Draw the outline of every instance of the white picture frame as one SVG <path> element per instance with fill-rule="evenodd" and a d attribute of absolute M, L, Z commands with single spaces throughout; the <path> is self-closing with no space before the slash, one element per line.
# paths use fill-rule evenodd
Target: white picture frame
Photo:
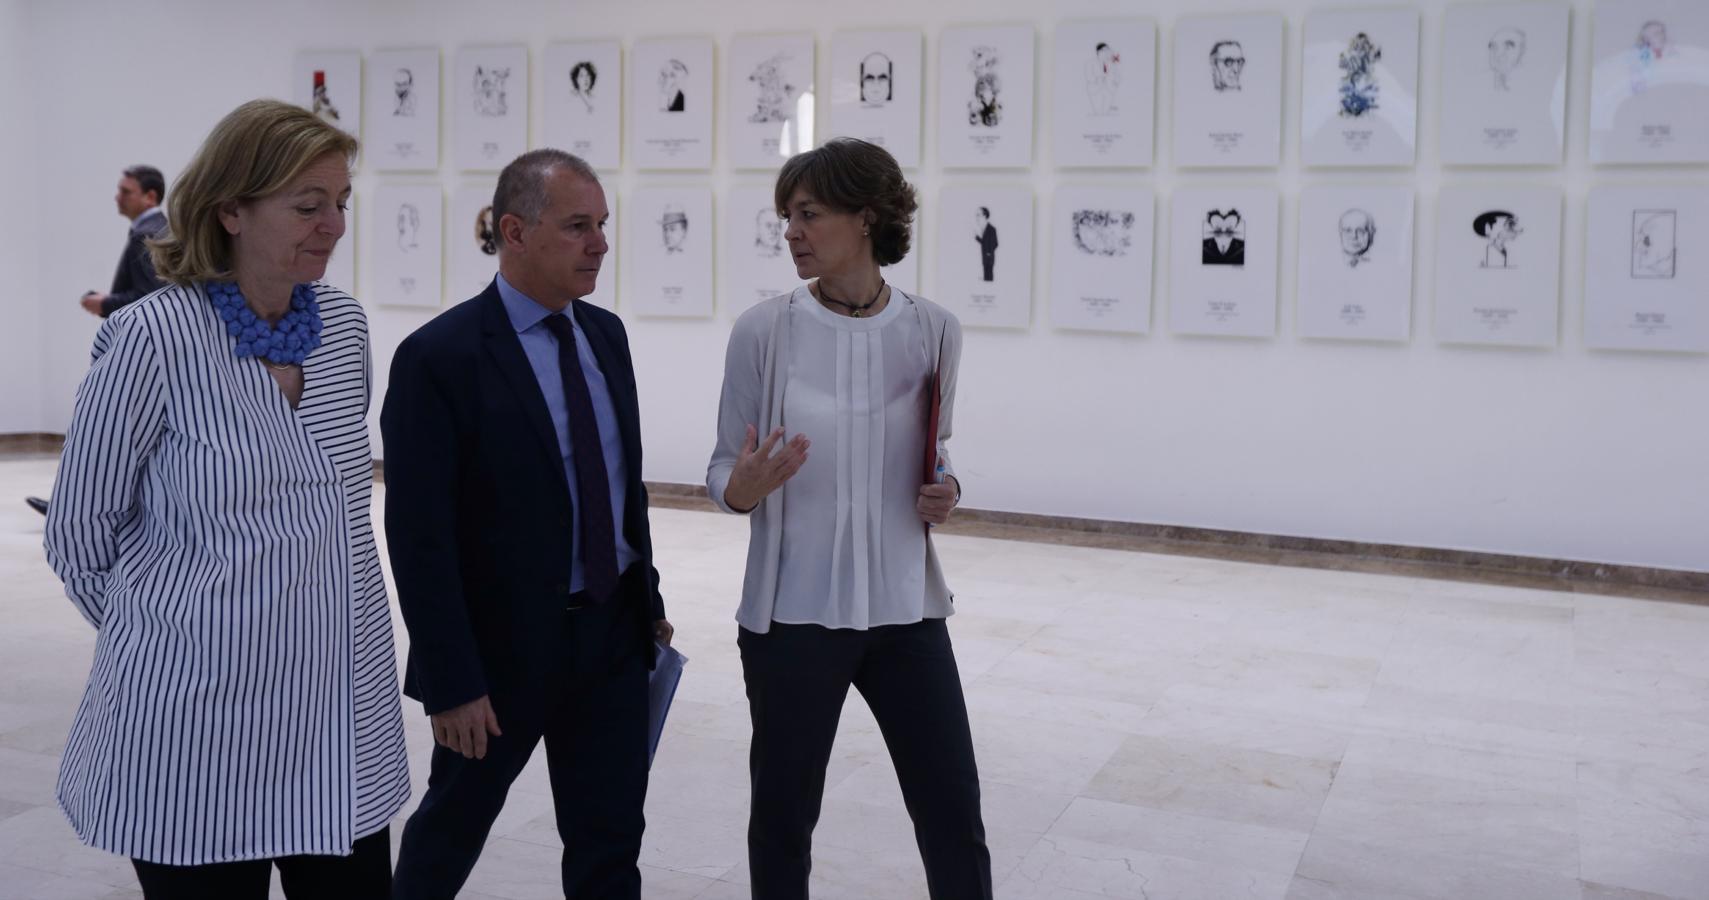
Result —
<path fill-rule="evenodd" d="M 452 117 L 454 160 L 458 170 L 468 172 L 497 172 L 528 149 L 529 95 L 528 49 L 525 44 L 462 47 L 456 51 L 452 82 Z"/>
<path fill-rule="evenodd" d="M 571 152 L 598 170 L 615 170 L 621 167 L 621 131 L 624 91 L 621 43 L 616 40 L 551 42 L 544 50 L 541 82 L 544 105 L 544 145 Z"/>
<path fill-rule="evenodd" d="M 623 240 L 623 274 L 620 296 L 623 307 L 635 316 L 673 318 L 708 318 L 714 315 L 713 266 L 714 221 L 712 188 L 704 186 L 646 186 L 629 192 L 625 206 Z"/>
<path fill-rule="evenodd" d="M 1554 348 L 1559 344 L 1559 327 L 1563 194 L 1557 186 L 1482 183 L 1445 185 L 1437 194 L 1433 332 L 1440 343 L 1517 347 Z"/>
<path fill-rule="evenodd" d="M 1415 164 L 1418 122 L 1420 31 L 1420 13 L 1414 8 L 1379 8 L 1312 12 L 1304 25 L 1300 112 L 1301 160 L 1307 167 L 1409 167 Z"/>
<path fill-rule="evenodd" d="M 374 189 L 371 200 L 369 258 L 371 269 L 365 301 L 381 305 L 437 309 L 443 303 L 443 192 L 438 184 L 402 183 L 382 183 Z"/>
<path fill-rule="evenodd" d="M 309 50 L 298 52 L 294 58 L 291 96 L 296 104 L 310 110 L 323 120 L 361 140 L 363 104 L 362 73 L 362 54 L 356 51 Z"/>
<path fill-rule="evenodd" d="M 1154 160 L 1157 24 L 1151 19 L 1112 19 L 1063 23 L 1055 31 L 1055 84 L 1052 107 L 1053 161 L 1059 167 L 1151 168 Z"/>
<path fill-rule="evenodd" d="M 1303 338 L 1405 342 L 1411 339 L 1415 233 L 1415 193 L 1411 185 L 1317 184 L 1303 189 L 1299 208 L 1296 331 Z"/>
<path fill-rule="evenodd" d="M 1590 117 L 1590 157 L 1592 164 L 1692 164 L 1709 162 L 1709 117 L 1702 112 L 1709 107 L 1709 5 L 1696 0 L 1623 0 L 1617 3 L 1603 1 L 1595 5 L 1592 38 L 1593 63 Z"/>
<path fill-rule="evenodd" d="M 1196 187 L 1177 190 L 1171 200 L 1171 266 L 1170 331 L 1176 334 L 1269 339 L 1277 334 L 1279 192 L 1273 188 L 1245 187 Z"/>
<path fill-rule="evenodd" d="M 455 303 L 477 296 L 490 285 L 498 271 L 498 252 L 500 239 L 490 212 L 497 184 L 495 179 L 466 182 L 458 185 L 452 192 L 445 229 L 446 282 L 445 291 L 447 302 Z"/>
<path fill-rule="evenodd" d="M 1052 201 L 1051 222 L 1052 239 L 1050 321 L 1054 328 L 1144 335 L 1150 331 L 1155 237 L 1155 195 L 1150 187 L 1107 184 L 1059 186 Z"/>
<path fill-rule="evenodd" d="M 1559 166 L 1564 160 L 1571 7 L 1553 0 L 1499 3 L 1457 3 L 1447 7 L 1444 17 L 1438 135 L 1440 160 L 1447 166 Z"/>
<path fill-rule="evenodd" d="M 371 73 L 367 81 L 366 124 L 367 138 L 364 142 L 367 160 L 375 170 L 385 172 L 430 172 L 438 170 L 440 163 L 440 54 L 438 49 L 377 50 L 369 59 Z"/>
<path fill-rule="evenodd" d="M 715 79 L 713 40 L 697 36 L 693 38 L 649 39 L 635 42 L 630 49 L 626 90 L 630 138 L 628 143 L 630 160 L 637 168 L 653 170 L 704 170 L 712 168 Z"/>
<path fill-rule="evenodd" d="M 839 31 L 832 37 L 830 91 L 827 135 L 852 137 L 883 147 L 892 154 L 904 169 L 917 169 L 921 163 L 922 125 L 924 89 L 924 40 L 921 31 L 908 29 Z"/>
<path fill-rule="evenodd" d="M 942 187 L 934 214 L 938 217 L 938 252 L 934 258 L 937 277 L 937 302 L 955 313 L 965 328 L 1027 329 L 1030 325 L 1032 293 L 1033 195 L 1030 185 L 1002 184 L 958 184 Z"/>
<path fill-rule="evenodd" d="M 1693 184 L 1594 187 L 1589 195 L 1584 320 L 1584 345 L 1595 349 L 1709 353 L 1709 271 L 1703 263 L 1709 259 L 1709 189 L 1700 180 Z"/>
<path fill-rule="evenodd" d="M 1035 31 L 1031 25 L 950 27 L 943 30 L 939 38 L 938 160 L 945 168 L 1023 168 L 1032 165 L 1034 132 Z"/>
<path fill-rule="evenodd" d="M 1178 168 L 1273 168 L 1280 164 L 1282 137 L 1282 87 L 1285 69 L 1285 19 L 1279 15 L 1216 16 L 1183 17 L 1174 27 L 1173 125 L 1173 157 Z"/>
<path fill-rule="evenodd" d="M 722 203 L 722 229 L 720 233 L 720 251 L 723 260 L 720 305 L 730 318 L 735 318 L 757 303 L 791 291 L 801 283 L 785 233 L 789 224 L 778 215 L 772 185 L 747 184 L 730 188 Z"/>
<path fill-rule="evenodd" d="M 815 83 L 815 42 L 812 33 L 780 35 L 734 35 L 726 51 L 725 74 L 724 129 L 726 156 L 732 169 L 775 170 L 789 157 L 814 147 L 817 94 Z"/>

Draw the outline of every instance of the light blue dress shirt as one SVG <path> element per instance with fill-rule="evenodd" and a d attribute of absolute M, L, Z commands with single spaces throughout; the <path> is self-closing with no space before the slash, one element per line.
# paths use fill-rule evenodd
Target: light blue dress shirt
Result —
<path fill-rule="evenodd" d="M 517 290 L 500 274 L 496 282 L 504 307 L 542 391 L 554 427 L 572 501 L 573 551 L 569 585 L 572 593 L 584 588 L 581 514 L 582 510 L 569 430 L 569 417 L 559 359 L 558 339 L 543 322 L 553 312 Z M 598 427 L 609 484 L 619 573 L 625 570 L 640 558 L 626 540 L 624 529 L 626 498 L 626 467 L 619 423 L 607 383 L 585 333 L 568 308 L 563 312 L 572 323 L 578 358 L 587 382 Z"/>

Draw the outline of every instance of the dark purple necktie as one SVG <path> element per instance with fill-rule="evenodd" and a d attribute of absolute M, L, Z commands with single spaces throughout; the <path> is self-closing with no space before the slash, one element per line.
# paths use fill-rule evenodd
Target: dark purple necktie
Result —
<path fill-rule="evenodd" d="M 564 314 L 552 314 L 543 321 L 558 340 L 560 367 L 567 409 L 569 434 L 579 497 L 580 534 L 584 590 L 594 602 L 604 602 L 614 593 L 618 579 L 616 545 L 608 474 L 603 455 L 602 442 L 586 376 L 581 366 L 572 324 Z"/>

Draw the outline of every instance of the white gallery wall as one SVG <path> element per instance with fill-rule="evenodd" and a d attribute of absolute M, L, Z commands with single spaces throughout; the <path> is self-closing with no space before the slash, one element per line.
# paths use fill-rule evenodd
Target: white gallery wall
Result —
<path fill-rule="evenodd" d="M 45 358 L 41 340 L 42 301 L 37 290 L 38 183 L 36 157 L 37 139 L 34 126 L 38 93 L 20 88 L 37 80 L 30 68 L 31 6 L 21 0 L 0 0 L 0 76 L 10 88 L 0 92 L 0 172 L 5 177 L 4 214 L 0 214 L 0 271 L 6 272 L 4 288 L 0 288 L 0 338 L 6 342 L 6 350 L 0 353 L 0 433 L 37 433 L 44 429 L 43 383 Z"/>
<path fill-rule="evenodd" d="M 1160 226 L 1149 336 L 1057 331 L 1048 324 L 1051 231 L 1035 228 L 1030 329 L 969 332 L 954 436 L 968 504 L 984 508 L 1709 571 L 1709 356 L 1592 352 L 1582 345 L 1585 196 L 1593 184 L 1703 183 L 1703 167 L 1592 169 L 1586 150 L 1591 0 L 1574 0 L 1565 167 L 1516 171 L 1443 171 L 1436 153 L 1443 0 L 1422 1 L 1420 142 L 1417 168 L 1364 173 L 1301 169 L 1298 118 L 1301 33 L 1307 12 L 1329 5 L 1311 0 L 939 0 L 875 0 L 857 5 L 777 0 L 435 3 L 311 1 L 290 4 L 166 1 L 8 4 L 7 40 L 9 72 L 50 73 L 34 101 L 0 93 L 35 144 L 14 147 L 20 128 L 5 128 L 5 158 L 38 193 L 8 196 L 8 269 L 40 298 L 37 311 L 11 293 L 4 300 L 8 333 L 39 315 L 40 427 L 63 431 L 96 322 L 74 304 L 81 291 L 105 284 L 125 234 L 109 198 L 120 168 L 148 161 L 175 175 L 218 116 L 253 96 L 288 97 L 294 52 L 440 47 L 449 95 L 452 53 L 458 46 L 522 42 L 530 47 L 531 142 L 544 134 L 539 67 L 547 42 L 582 39 L 713 36 L 720 66 L 734 33 L 810 31 L 816 35 L 819 85 L 828 83 L 831 35 L 840 28 L 913 27 L 923 31 L 926 60 L 924 165 L 912 174 L 924 200 L 921 285 L 930 297 L 938 269 L 936 197 L 946 185 L 1029 186 L 1041 218 L 1057 186 L 1116 184 L 1154 187 L 1161 224 L 1172 192 L 1185 188 L 1279 186 L 1282 192 L 1278 337 L 1260 340 L 1181 337 L 1168 330 L 1168 229 Z M 938 164 L 937 37 L 946 26 L 989 23 L 1035 25 L 1038 73 L 1053 71 L 1051 34 L 1062 20 L 1149 15 L 1159 23 L 1156 167 L 1147 171 L 1057 171 L 1049 139 L 1036 137 L 1032 170 L 945 173 Z M 1438 344 L 1431 334 L 1436 193 L 1443 185 L 1519 182 L 1565 186 L 1561 332 L 1554 350 L 1479 349 Z M 1411 342 L 1386 345 L 1303 340 L 1294 326 L 1300 191 L 1313 184 L 1413 185 L 1418 190 Z M 1282 167 L 1227 173 L 1177 171 L 1171 148 L 1172 26 L 1185 14 L 1270 12 L 1287 16 Z M 698 483 L 705 473 L 730 314 L 722 296 L 715 319 L 642 319 L 623 307 L 639 375 L 649 480 Z M 729 172 L 720 140 L 711 173 L 638 173 L 631 164 L 607 179 L 620 201 L 644 185 L 711 185 L 717 205 L 734 187 L 765 183 L 762 175 Z M 381 381 L 395 343 L 432 313 L 369 305 Z M 3 428 L 27 428 L 30 350 L 7 360 Z M 454 171 L 447 130 L 437 182 L 447 191 L 481 179 Z M 356 179 L 358 208 L 380 180 L 364 167 Z M 1038 134 L 1050 134 L 1050 103 L 1038 107 Z M 1048 76 L 1039 75 L 1038 96 L 1050 97 Z M 358 248 L 358 288 L 369 267 Z"/>

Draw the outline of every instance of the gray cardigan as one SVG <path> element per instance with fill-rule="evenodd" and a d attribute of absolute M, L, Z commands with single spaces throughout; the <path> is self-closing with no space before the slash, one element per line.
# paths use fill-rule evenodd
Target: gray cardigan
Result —
<path fill-rule="evenodd" d="M 705 481 L 710 499 L 725 512 L 742 514 L 724 502 L 724 493 L 750 424 L 761 437 L 782 426 L 791 316 L 803 314 L 797 304 L 813 301 L 805 287 L 755 305 L 736 320 L 729 342 L 718 417 L 717 438 Z M 783 490 L 775 490 L 749 513 L 751 533 L 743 591 L 736 618 L 740 625 L 753 633 L 766 633 L 770 629 L 776 597 L 783 531 Z M 907 303 L 921 319 L 921 332 L 927 339 L 926 353 L 941 374 L 943 390 L 939 421 L 938 455 L 947 476 L 955 473 L 948 451 L 962 341 L 962 328 L 953 314 L 933 302 L 893 289 L 892 303 Z M 953 597 L 928 534 L 926 568 L 926 609 L 948 611 Z"/>

